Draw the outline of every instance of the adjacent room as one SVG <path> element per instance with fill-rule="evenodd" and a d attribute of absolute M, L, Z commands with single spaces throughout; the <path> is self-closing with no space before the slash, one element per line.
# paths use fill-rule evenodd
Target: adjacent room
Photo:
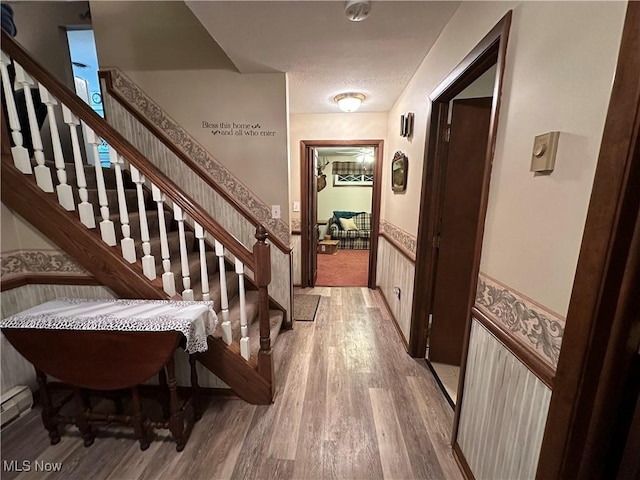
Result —
<path fill-rule="evenodd" d="M 374 147 L 324 147 L 317 149 L 318 156 L 317 165 L 317 214 L 319 234 L 317 252 L 317 286 L 367 286 L 371 230 L 371 214 L 373 183 Z"/>

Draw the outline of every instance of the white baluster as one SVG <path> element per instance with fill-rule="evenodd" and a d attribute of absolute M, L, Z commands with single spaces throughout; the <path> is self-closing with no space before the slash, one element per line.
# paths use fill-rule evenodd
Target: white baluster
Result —
<path fill-rule="evenodd" d="M 235 271 L 238 276 L 239 284 L 240 319 L 241 331 L 241 338 L 240 343 L 241 355 L 245 360 L 249 360 L 250 355 L 248 330 L 246 310 L 244 275 L 244 265 L 240 260 L 236 259 L 235 262 Z"/>
<path fill-rule="evenodd" d="M 175 202 L 173 207 L 174 211 L 174 219 L 178 222 L 179 234 L 179 239 L 181 262 L 181 268 L 183 280 L 183 289 L 182 296 L 184 300 L 194 300 L 194 295 L 191 286 L 188 259 L 184 226 L 185 217 L 186 217 L 183 211 Z"/>
<path fill-rule="evenodd" d="M 11 60 L 5 52 L 1 52 L 1 58 L 0 69 L 9 125 L 11 132 L 13 143 L 16 145 L 11 148 L 14 164 L 23 174 L 32 174 L 32 169 L 28 151 L 23 145 L 23 138 L 13 91 L 7 67 L 11 64 Z"/>
<path fill-rule="evenodd" d="M 35 86 L 35 82 L 23 69 L 16 61 L 14 63 L 16 74 L 16 82 L 22 85 L 24 93 L 28 117 L 32 146 L 34 150 L 34 157 L 38 165 L 34 169 L 37 184 L 44 192 L 54 192 L 53 185 L 50 169 L 45 164 L 45 160 L 39 127 L 34 105 L 31 88 Z"/>
<path fill-rule="evenodd" d="M 210 300 L 208 274 L 206 259 L 205 241 L 206 233 L 203 228 L 197 223 L 195 223 L 195 236 L 198 240 L 200 257 L 200 271 L 202 291 L 202 300 L 206 301 Z"/>
<path fill-rule="evenodd" d="M 221 297 L 221 307 L 222 321 L 221 326 L 222 334 L 222 338 L 225 343 L 229 345 L 232 343 L 232 335 L 231 324 L 229 320 L 229 312 L 228 295 L 226 281 L 226 267 L 224 257 L 224 247 L 219 241 L 215 240 L 215 253 L 218 258 L 219 266 Z"/>
<path fill-rule="evenodd" d="M 110 161 L 114 166 L 117 193 L 118 197 L 119 216 L 123 238 L 121 242 L 122 257 L 130 263 L 136 263 L 136 258 L 135 243 L 130 234 L 131 230 L 130 225 L 122 172 L 124 164 L 124 160 L 120 154 L 111 146 L 109 146 L 109 153 Z"/>
<path fill-rule="evenodd" d="M 170 296 L 174 296 L 176 294 L 174 274 L 170 271 L 171 267 L 170 258 L 164 212 L 164 207 L 165 195 L 161 192 L 159 188 L 152 184 L 152 196 L 157 205 L 160 238 L 161 244 L 161 254 L 163 259 L 162 263 L 163 269 L 162 279 L 164 291 Z"/>
<path fill-rule="evenodd" d="M 117 244 L 116 240 L 114 223 L 110 220 L 110 215 L 102 167 L 99 157 L 98 146 L 101 142 L 101 138 L 89 127 L 86 125 L 84 130 L 87 137 L 87 142 L 91 144 L 95 160 L 94 164 L 94 168 L 96 175 L 96 179 L 100 209 L 102 220 L 100 223 L 101 236 L 104 242 L 111 247 Z"/>
<path fill-rule="evenodd" d="M 96 227 L 93 207 L 88 201 L 88 193 L 83 161 L 78 137 L 77 128 L 80 124 L 79 117 L 72 112 L 62 103 L 63 118 L 64 122 L 69 126 L 70 134 L 72 142 L 72 148 L 78 188 L 79 190 L 80 202 L 78 205 L 78 209 L 80 220 L 86 227 L 91 229 Z"/>
<path fill-rule="evenodd" d="M 156 276 L 155 260 L 153 255 L 151 255 L 151 249 L 145 201 L 143 187 L 146 178 L 132 165 L 130 167 L 130 172 L 132 180 L 136 185 L 140 226 L 142 245 L 144 255 L 142 259 L 143 272 L 145 276 L 151 280 L 155 280 Z"/>
<path fill-rule="evenodd" d="M 55 187 L 60 205 L 68 211 L 75 211 L 75 203 L 73 197 L 73 192 L 71 186 L 67 184 L 67 174 L 65 168 L 65 164 L 55 112 L 53 107 L 59 103 L 42 84 L 40 84 L 39 89 L 41 100 L 47 107 L 48 116 L 50 128 L 52 145 L 55 164 L 57 172 L 57 176 L 59 184 Z"/>

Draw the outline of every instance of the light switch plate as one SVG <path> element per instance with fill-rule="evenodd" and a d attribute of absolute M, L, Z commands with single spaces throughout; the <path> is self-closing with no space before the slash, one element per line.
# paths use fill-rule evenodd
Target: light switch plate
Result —
<path fill-rule="evenodd" d="M 279 219 L 281 218 L 281 214 L 280 205 L 272 205 L 272 218 L 275 219 Z"/>
<path fill-rule="evenodd" d="M 536 136 L 534 142 L 530 171 L 535 172 L 542 172 L 549 173 L 554 170 L 558 143 L 559 135 L 561 133 L 556 131 Z"/>
<path fill-rule="evenodd" d="M 300 202 L 298 201 L 294 201 L 293 204 L 293 212 L 300 212 Z"/>

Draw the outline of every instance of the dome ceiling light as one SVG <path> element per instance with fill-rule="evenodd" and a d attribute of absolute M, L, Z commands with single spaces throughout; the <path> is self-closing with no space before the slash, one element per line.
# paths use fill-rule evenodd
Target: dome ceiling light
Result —
<path fill-rule="evenodd" d="M 357 110 L 365 99 L 365 95 L 360 93 L 344 93 L 336 96 L 333 98 L 343 112 L 353 112 Z"/>
<path fill-rule="evenodd" d="M 371 5 L 369 0 L 348 0 L 345 4 L 345 13 L 348 19 L 354 22 L 358 22 L 364 20 L 369 14 L 371 9 Z"/>

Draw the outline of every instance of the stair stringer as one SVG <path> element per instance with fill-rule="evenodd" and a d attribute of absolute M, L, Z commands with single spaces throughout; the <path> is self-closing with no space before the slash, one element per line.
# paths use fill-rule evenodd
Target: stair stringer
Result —
<path fill-rule="evenodd" d="M 76 217 L 76 212 L 68 212 L 58 204 L 55 193 L 45 193 L 29 178 L 12 165 L 12 159 L 3 155 L 2 163 L 1 190 L 2 202 L 25 219 L 54 243 L 72 257 L 101 283 L 109 288 L 117 295 L 123 298 L 148 299 L 168 299 L 159 280 L 149 281 L 142 273 L 140 262 L 130 264 L 121 257 L 119 246 L 110 247 L 100 238 L 99 229 L 87 229 Z"/>
<path fill-rule="evenodd" d="M 248 403 L 258 405 L 267 405 L 273 402 L 272 385 L 258 373 L 257 363 L 253 358 L 248 361 L 241 357 L 239 344 L 235 342 L 228 346 L 221 339 L 208 336 L 208 350 L 195 356 L 199 362 L 223 381 L 241 398 Z"/>
<path fill-rule="evenodd" d="M 170 299 L 163 290 L 160 278 L 150 282 L 143 274 L 140 261 L 130 264 L 122 258 L 119 246 L 109 247 L 100 237 L 99 229 L 87 229 L 76 217 L 76 212 L 69 212 L 60 206 L 54 193 L 43 192 L 35 183 L 16 168 L 10 155 L 3 154 L 0 190 L 2 202 L 36 228 L 89 272 L 101 283 L 109 288 L 120 298 L 153 299 Z M 209 336 L 209 351 L 199 355 L 198 359 L 202 365 L 225 382 L 241 398 L 251 404 L 270 404 L 273 399 L 271 384 L 259 374 L 255 360 L 246 361 L 240 355 L 239 346 L 235 343 L 228 346 L 218 339 Z"/>

